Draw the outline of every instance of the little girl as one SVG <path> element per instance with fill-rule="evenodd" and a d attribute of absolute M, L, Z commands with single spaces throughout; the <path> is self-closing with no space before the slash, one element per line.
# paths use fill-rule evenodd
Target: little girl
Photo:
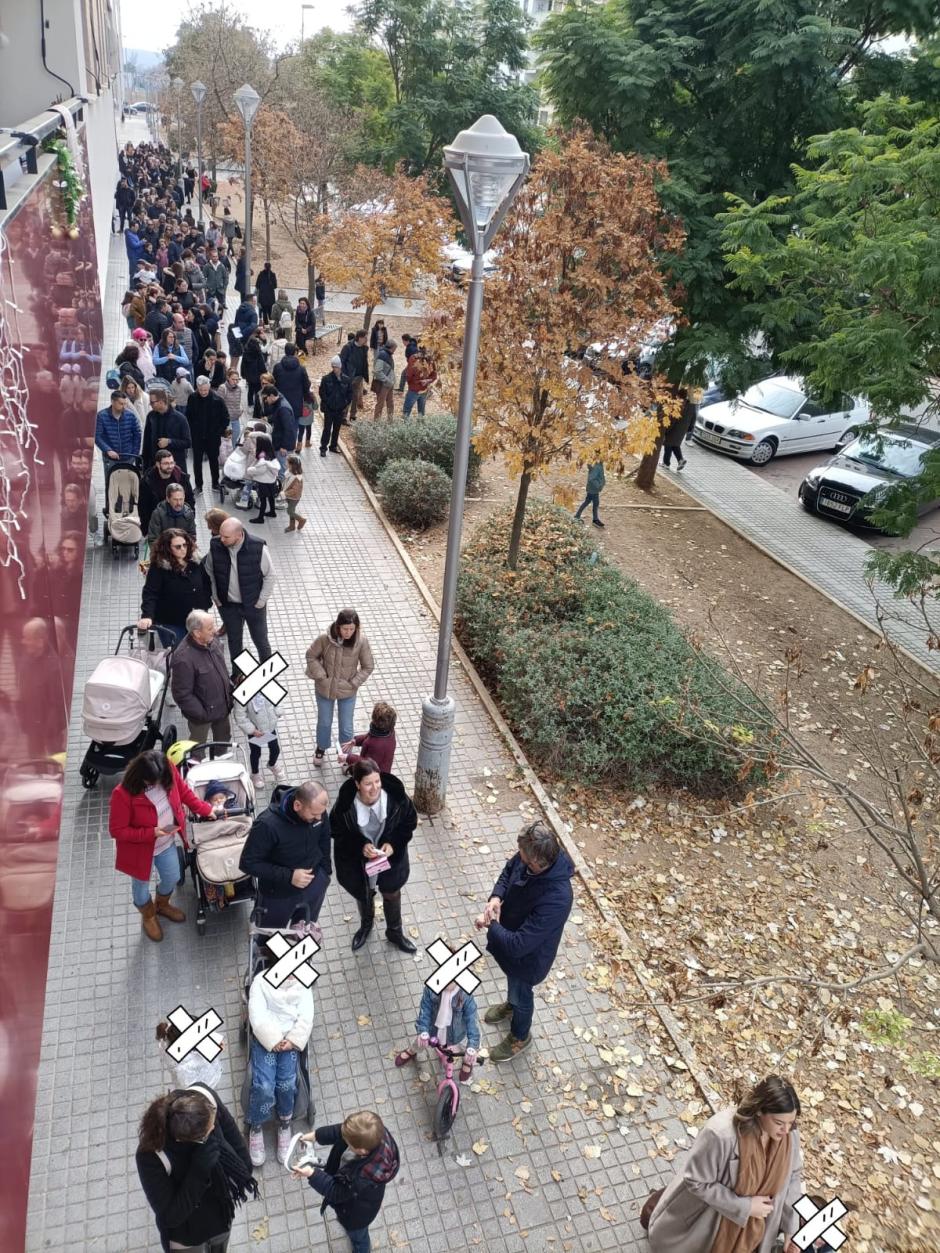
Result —
<path fill-rule="evenodd" d="M 275 505 L 276 487 L 279 475 L 279 465 L 275 457 L 270 438 L 259 434 L 255 441 L 256 461 L 247 466 L 246 475 L 254 485 L 258 495 L 258 516 L 250 520 L 253 524 L 263 524 L 266 516 L 276 517 Z"/>
<path fill-rule="evenodd" d="M 279 761 L 280 749 L 277 733 L 278 710 L 262 693 L 258 692 L 244 705 L 236 701 L 232 707 L 236 725 L 247 735 L 252 783 L 257 790 L 264 787 L 264 779 L 260 769 L 261 745 L 268 743 L 268 768 L 277 784 L 287 783 L 285 768 Z M 246 677 L 235 667 L 236 686 Z"/>
<path fill-rule="evenodd" d="M 355 736 L 345 744 L 341 745 L 341 751 L 338 758 L 339 763 L 346 766 L 346 773 L 350 773 L 352 766 L 363 757 L 368 758 L 376 762 L 382 773 L 391 773 L 396 746 L 395 727 L 397 719 L 397 713 L 391 705 L 385 702 L 379 702 L 373 708 L 369 731 Z M 359 752 L 351 751 L 358 748 Z"/>
<path fill-rule="evenodd" d="M 467 1044 L 459 1074 L 460 1083 L 469 1082 L 476 1059 L 481 1039 L 477 1007 L 474 996 L 463 992 L 455 982 L 451 982 L 437 995 L 428 986 L 424 988 L 415 1026 L 418 1036 L 415 1048 L 404 1048 L 395 1058 L 396 1067 L 401 1068 L 415 1058 L 417 1050 L 427 1048 L 431 1037 L 436 1037 L 441 1044 L 458 1045 L 466 1038 Z"/>
<path fill-rule="evenodd" d="M 274 1108 L 278 1119 L 277 1158 L 283 1165 L 289 1148 L 297 1079 L 298 1053 L 306 1048 L 312 1030 L 314 1007 L 312 991 L 291 975 L 276 989 L 260 971 L 252 981 L 249 994 L 249 1019 L 253 1036 L 250 1053 L 252 1077 L 247 1114 L 249 1129 L 249 1152 L 253 1166 L 261 1166 L 265 1160 L 263 1126 Z"/>
<path fill-rule="evenodd" d="M 197 1049 L 192 1050 L 179 1062 L 175 1062 L 167 1051 L 168 1046 L 174 1043 L 181 1034 L 180 1030 L 167 1020 L 157 1024 L 156 1036 L 161 1052 L 161 1060 L 167 1080 L 171 1089 L 184 1089 L 198 1082 L 215 1089 L 221 1086 L 223 1076 L 222 1057 L 220 1052 L 212 1062 L 207 1061 Z M 217 1042 L 224 1051 L 225 1043 L 224 1038 L 213 1032 L 208 1038 Z"/>
<path fill-rule="evenodd" d="M 297 513 L 297 505 L 303 494 L 303 469 L 301 459 L 297 454 L 289 454 L 286 459 L 287 471 L 284 482 L 283 491 L 287 506 L 289 524 L 285 529 L 286 533 L 296 530 L 302 530 L 308 518 Z"/>
<path fill-rule="evenodd" d="M 185 413 L 189 396 L 194 393 L 194 388 L 189 378 L 189 372 L 183 367 L 178 367 L 176 373 L 176 377 L 170 388 L 173 407 Z"/>

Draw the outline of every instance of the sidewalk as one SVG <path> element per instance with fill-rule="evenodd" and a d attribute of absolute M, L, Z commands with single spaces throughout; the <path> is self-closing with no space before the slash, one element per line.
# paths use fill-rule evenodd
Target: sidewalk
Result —
<path fill-rule="evenodd" d="M 880 635 L 875 599 L 880 599 L 889 619 L 892 637 L 925 669 L 940 673 L 940 655 L 927 647 L 927 630 L 909 602 L 895 600 L 891 589 L 878 580 L 870 591 L 864 566 L 874 550 L 849 530 L 806 513 L 798 502 L 755 474 L 744 472 L 734 460 L 693 445 L 684 472 L 659 467 L 670 481 L 683 489 L 749 541 L 817 589 Z"/>
<path fill-rule="evenodd" d="M 435 1086 L 392 1066 L 391 1055 L 412 1036 L 417 1002 L 432 965 L 422 949 L 440 934 L 453 945 L 471 929 L 521 825 L 538 814 L 525 790 L 508 790 L 513 761 L 459 666 L 452 672 L 459 721 L 446 815 L 421 822 L 412 845 L 412 875 L 403 897 L 406 924 L 421 947 L 412 961 L 386 943 L 380 925 L 358 956 L 350 952 L 355 906 L 334 882 L 326 898 L 311 1056 L 318 1121 L 335 1121 L 354 1108 L 373 1107 L 386 1119 L 402 1150 L 402 1170 L 372 1231 L 376 1251 L 522 1253 L 643 1249 L 646 1243 L 635 1217 L 642 1202 L 669 1170 L 655 1144 L 687 1143 L 662 1062 L 632 1065 L 628 1055 L 650 1051 L 582 977 L 586 964 L 601 959 L 585 941 L 584 891 L 576 881 L 578 897 L 552 977 L 537 992 L 534 1047 L 510 1067 L 483 1066 L 480 1091 L 465 1091 L 454 1136 L 442 1158 L 429 1138 Z M 153 1027 L 179 1003 L 195 1014 L 215 1007 L 225 1020 L 227 1071 L 221 1094 L 236 1114 L 246 1056 L 238 1038 L 240 986 L 246 959 L 246 913 L 211 914 L 205 939 L 196 936 L 191 886 L 181 896 L 191 918 L 155 945 L 143 938 L 126 877 L 115 873 L 108 824 L 109 780 L 84 793 L 77 772 L 85 747 L 80 714 L 83 681 L 138 611 L 141 580 L 135 564 L 98 547 L 87 554 L 48 984 L 31 1182 L 28 1251 L 138 1253 L 158 1247 L 154 1221 L 139 1185 L 133 1160 L 139 1114 L 163 1086 Z M 303 674 L 305 648 L 342 605 L 355 604 L 373 646 L 377 668 L 362 693 L 356 724 L 364 727 L 375 699 L 390 699 L 400 713 L 396 771 L 410 789 L 414 773 L 421 699 L 433 683 L 436 625 L 342 457 L 321 458 L 305 452 L 307 525 L 303 533 L 283 534 L 283 518 L 263 529 L 280 576 L 270 607 L 271 640 L 290 662 L 279 732 L 290 779 L 309 777 L 315 715 L 312 686 Z M 231 1248 L 271 1251 L 349 1248 L 336 1221 L 323 1222 L 313 1190 L 289 1177 L 275 1159 L 269 1129 L 267 1163 L 259 1172 L 263 1197 L 237 1213 Z M 124 337 L 118 302 L 124 279 L 124 240 L 112 239 L 104 351 L 109 360 Z M 613 1065 L 627 1068 L 651 1094 L 627 1117 L 609 1082 Z M 502 999 L 504 982 L 489 958 L 479 964 L 481 1005 Z M 331 764 L 322 773 L 332 798 L 341 778 Z M 595 1102 L 613 1100 L 618 1117 L 605 1119 Z M 624 1047 L 613 1064 L 597 1051 Z M 500 1033 L 484 1027 L 484 1045 L 493 1046 Z"/>

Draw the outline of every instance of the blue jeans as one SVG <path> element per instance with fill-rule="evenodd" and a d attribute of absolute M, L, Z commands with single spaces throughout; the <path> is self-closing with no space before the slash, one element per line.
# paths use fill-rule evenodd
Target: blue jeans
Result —
<path fill-rule="evenodd" d="M 173 624 L 157 623 L 156 625 L 160 626 L 163 631 L 172 633 L 175 644 L 180 643 L 187 634 L 185 626 L 178 626 Z M 161 637 L 161 646 L 165 645 L 165 640 Z"/>
<path fill-rule="evenodd" d="M 345 743 L 352 739 L 354 732 L 354 715 L 356 695 L 335 701 L 316 695 L 317 715 L 316 748 L 329 749 L 331 742 L 334 705 L 338 705 L 339 743 Z"/>
<path fill-rule="evenodd" d="M 371 1242 L 368 1227 L 355 1230 L 347 1230 L 346 1233 L 350 1240 L 353 1253 L 370 1253 L 371 1249 Z"/>
<path fill-rule="evenodd" d="M 424 416 L 426 407 L 427 393 L 423 392 L 420 393 L 409 389 L 406 393 L 403 406 L 403 417 L 409 416 L 416 401 L 419 415 Z"/>
<path fill-rule="evenodd" d="M 589 503 L 592 508 L 593 521 L 599 520 L 599 508 L 600 492 L 586 492 L 584 500 L 576 511 L 575 516 L 579 518 Z"/>
<path fill-rule="evenodd" d="M 231 419 L 230 424 L 232 431 L 232 442 L 233 448 L 237 445 L 240 439 L 241 431 L 241 424 L 239 419 Z"/>
<path fill-rule="evenodd" d="M 175 842 L 155 856 L 152 862 L 158 877 L 157 893 L 166 896 L 170 895 L 176 887 L 180 876 L 179 857 Z M 144 880 L 132 878 L 132 895 L 134 906 L 143 907 L 151 901 L 150 888 L 150 878 Z"/>
<path fill-rule="evenodd" d="M 253 1037 L 250 1052 L 252 1072 L 252 1082 L 248 1106 L 247 1121 L 251 1127 L 261 1127 L 269 1118 L 274 1107 L 279 1119 L 286 1121 L 292 1118 L 297 1080 L 298 1052 L 293 1049 L 282 1052 L 269 1052 Z"/>
<path fill-rule="evenodd" d="M 514 1007 L 510 1027 L 511 1034 L 518 1040 L 523 1040 L 529 1037 L 534 1011 L 534 992 L 533 985 L 512 977 L 507 977 L 508 986 L 507 995 L 507 1001 Z"/>

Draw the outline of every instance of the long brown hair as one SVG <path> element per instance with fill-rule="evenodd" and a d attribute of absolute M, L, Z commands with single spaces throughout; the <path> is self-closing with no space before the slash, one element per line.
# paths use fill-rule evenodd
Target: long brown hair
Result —
<path fill-rule="evenodd" d="M 758 1117 L 765 1114 L 792 1113 L 801 1114 L 801 1105 L 794 1087 L 786 1080 L 776 1075 L 769 1075 L 753 1086 L 738 1105 L 733 1118 L 734 1127 L 739 1134 L 743 1132 L 755 1133 L 759 1130 Z"/>
<path fill-rule="evenodd" d="M 130 795 L 141 795 L 149 787 L 160 784 L 169 792 L 173 785 L 173 777 L 169 761 L 164 752 L 152 748 L 140 754 L 131 760 L 124 773 L 121 784 Z"/>
<path fill-rule="evenodd" d="M 215 1107 L 208 1097 L 201 1092 L 189 1090 L 179 1090 L 163 1096 L 153 1101 L 142 1116 L 139 1127 L 139 1151 L 161 1152 L 169 1139 L 179 1142 L 198 1142 L 204 1140 L 208 1134 Z"/>
<path fill-rule="evenodd" d="M 353 648 L 359 639 L 360 622 L 359 615 L 354 609 L 347 608 L 339 611 L 334 623 L 330 626 L 329 633 L 332 639 L 337 641 L 341 640 L 339 628 L 344 625 L 354 625 L 356 629 L 350 639 L 342 640 L 343 646 Z"/>
<path fill-rule="evenodd" d="M 195 549 L 195 542 L 191 534 L 179 528 L 174 527 L 163 530 L 151 546 L 151 560 L 160 564 L 164 564 L 172 570 L 177 560 L 171 548 L 172 541 L 181 538 L 186 539 L 187 549 L 184 566 L 192 562 Z M 171 486 L 185 492 L 181 484 L 171 483 Z"/>

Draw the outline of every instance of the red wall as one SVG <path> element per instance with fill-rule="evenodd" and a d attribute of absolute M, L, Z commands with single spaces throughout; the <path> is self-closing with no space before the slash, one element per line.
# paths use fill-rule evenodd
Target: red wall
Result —
<path fill-rule="evenodd" d="M 78 626 L 100 361 L 86 361 L 78 385 L 64 384 L 58 343 L 72 320 L 81 322 L 94 351 L 100 356 L 102 329 L 90 197 L 81 206 L 77 238 L 67 237 L 59 192 L 49 173 L 0 229 L 5 237 L 0 258 L 0 1164 L 0 1249 L 15 1251 L 24 1247 L 31 1144 L 58 845 L 64 762 Z M 81 488 L 81 506 L 75 518 L 63 515 L 63 490 L 67 483 Z"/>

